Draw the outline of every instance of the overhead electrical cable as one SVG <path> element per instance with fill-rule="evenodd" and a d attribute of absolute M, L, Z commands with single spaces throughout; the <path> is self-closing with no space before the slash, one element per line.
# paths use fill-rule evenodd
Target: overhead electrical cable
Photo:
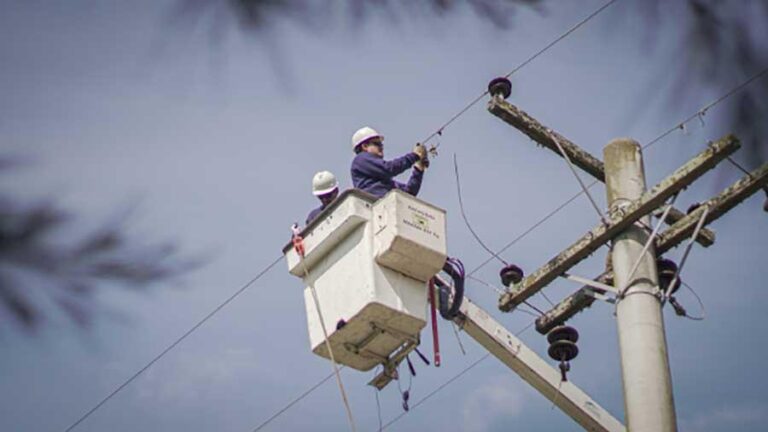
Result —
<path fill-rule="evenodd" d="M 601 13 L 618 0 L 610 0 L 604 4 L 549 43 L 517 66 L 505 75 L 507 79 L 551 48 L 569 36 L 579 28 Z M 474 99 L 431 134 L 420 143 L 425 144 L 436 136 L 442 135 L 444 129 L 464 114 L 478 102 L 484 98 L 489 92 L 486 90 Z"/>
<path fill-rule="evenodd" d="M 71 431 L 122 390 L 190 335 L 258 280 L 273 268 L 283 257 L 281 255 L 267 266 L 253 278 L 241 287 L 183 334 L 145 365 L 111 392 L 92 408 L 84 414 L 67 428 L 65 432 Z"/>

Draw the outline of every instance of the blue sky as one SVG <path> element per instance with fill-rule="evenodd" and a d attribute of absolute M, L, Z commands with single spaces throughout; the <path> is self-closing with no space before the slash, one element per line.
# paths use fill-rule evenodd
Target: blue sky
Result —
<path fill-rule="evenodd" d="M 359 30 L 343 23 L 316 33 L 278 22 L 270 35 L 243 35 L 233 26 L 219 46 L 211 43 L 208 20 L 181 26 L 169 18 L 173 2 L 31 2 L 5 1 L 0 21 L 0 141 L 3 153 L 23 156 L 33 163 L 4 176 L 0 190 L 28 203 L 50 198 L 79 217 L 61 237 L 67 240 L 113 216 L 118 209 L 136 204 L 126 227 L 139 244 L 175 240 L 186 252 L 211 257 L 207 265 L 181 279 L 141 294 L 104 287 L 95 325 L 83 331 L 54 311 L 43 329 L 32 336 L 5 325 L 0 333 L 0 429 L 6 431 L 63 430 L 277 257 L 289 236 L 289 226 L 317 205 L 310 193 L 311 176 L 318 170 L 331 170 L 349 187 L 350 135 L 361 125 L 371 125 L 386 135 L 388 158 L 406 152 L 482 92 L 490 79 L 506 73 L 602 4 L 595 1 L 551 7 L 545 15 L 521 9 L 509 31 L 496 30 L 466 11 L 437 20 L 414 17 L 394 23 L 377 17 Z M 309 351 L 301 283 L 281 263 L 74 430 L 83 431 L 249 431 L 330 372 L 329 364 Z M 654 30 L 663 43 L 649 50 L 648 24 L 628 1 L 618 3 L 514 75 L 512 102 L 598 157 L 609 140 L 625 135 L 646 143 L 719 96 L 690 80 L 691 96 L 671 103 L 671 67 L 684 67 L 686 45 L 676 32 L 675 9 Z M 760 194 L 714 224 L 719 240 L 711 249 L 695 247 L 682 275 L 706 303 L 706 320 L 697 323 L 664 313 L 680 430 L 763 430 L 768 417 L 767 379 L 761 370 L 767 350 L 758 343 L 766 328 L 762 316 L 768 303 L 763 292 L 768 225 Z M 427 173 L 420 197 L 447 210 L 449 251 L 472 269 L 487 259 L 460 219 L 452 162 L 454 152 L 460 164 L 464 204 L 473 226 L 491 247 L 499 249 L 580 189 L 564 162 L 488 113 L 480 102 L 449 127 L 440 139 L 441 153 Z M 395 423 L 390 430 L 578 430 L 578 426 L 492 357 Z M 615 321 L 610 304 L 597 304 L 571 321 L 581 332 L 580 355 L 572 364 L 571 379 L 619 419 L 623 411 Z M 504 257 L 531 272 L 599 222 L 583 196 L 505 252 Z M 727 100 L 683 131 L 674 133 L 645 152 L 648 185 L 652 185 L 730 129 L 717 120 Z M 345 430 L 347 425 L 336 387 L 329 381 L 263 430 Z M 442 322 L 443 367 L 419 367 L 411 395 L 417 401 L 485 353 L 463 334 L 466 356 L 461 354 L 449 326 Z M 369 374 L 345 370 L 343 376 L 360 430 L 377 430 L 377 410 Z M 680 207 L 712 195 L 741 176 L 733 167 L 724 164 L 687 190 L 678 200 Z M 495 292 L 472 282 L 467 294 L 514 332 L 531 323 L 529 314 L 497 312 Z M 401 414 L 399 394 L 392 385 L 380 394 L 383 421 Z M 604 251 L 574 269 L 575 274 L 592 277 L 602 271 Z M 556 302 L 579 287 L 559 280 L 544 290 Z M 530 329 L 521 338 L 545 357 L 546 339 Z M 498 286 L 498 263 L 484 266 L 475 276 Z M 694 298 L 683 290 L 679 299 L 693 315 L 699 313 Z M 594 196 L 605 206 L 604 192 L 596 186 Z M 541 309 L 549 306 L 539 295 L 532 301 Z"/>

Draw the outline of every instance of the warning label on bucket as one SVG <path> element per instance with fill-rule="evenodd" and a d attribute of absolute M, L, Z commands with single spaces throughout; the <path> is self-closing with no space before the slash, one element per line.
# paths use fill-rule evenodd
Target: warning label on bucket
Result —
<path fill-rule="evenodd" d="M 432 230 L 430 226 L 432 221 L 435 221 L 435 216 L 422 209 L 408 205 L 407 207 L 408 211 L 402 221 L 406 225 L 433 236 L 435 238 L 439 239 L 440 235 Z"/>

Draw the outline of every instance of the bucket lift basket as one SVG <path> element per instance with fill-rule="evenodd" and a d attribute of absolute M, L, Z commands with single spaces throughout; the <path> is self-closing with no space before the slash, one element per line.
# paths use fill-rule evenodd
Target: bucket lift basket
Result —
<path fill-rule="evenodd" d="M 329 358 L 318 314 L 311 296 L 310 284 L 314 286 L 326 325 L 330 344 L 337 362 L 358 370 L 367 371 L 381 364 L 385 370 L 370 383 L 380 389 L 396 376 L 396 367 L 419 343 L 419 334 L 426 324 L 427 298 L 427 281 L 441 270 L 446 260 L 445 211 L 398 190 L 393 190 L 380 199 L 359 190 L 353 189 L 344 192 L 300 233 L 304 239 L 305 257 L 302 261 L 289 243 L 283 250 L 290 273 L 301 278 L 307 287 L 304 292 L 310 343 L 313 353 Z"/>

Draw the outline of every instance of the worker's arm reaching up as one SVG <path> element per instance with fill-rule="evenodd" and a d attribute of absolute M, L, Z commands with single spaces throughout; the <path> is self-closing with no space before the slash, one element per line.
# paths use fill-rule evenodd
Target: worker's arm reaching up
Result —
<path fill-rule="evenodd" d="M 398 158 L 388 161 L 384 160 L 384 151 L 383 136 L 370 127 L 363 127 L 354 134 L 352 140 L 353 149 L 356 155 L 352 162 L 351 173 L 354 187 L 370 193 L 380 198 L 395 187 L 415 196 L 419 191 L 424 171 L 428 163 L 426 150 L 423 145 L 417 144 L 412 152 Z M 416 164 L 416 166 L 407 184 L 397 182 L 393 178 Z"/>
<path fill-rule="evenodd" d="M 423 170 L 418 169 L 415 166 L 407 183 L 403 183 L 395 181 L 395 187 L 408 193 L 416 197 L 419 192 L 423 178 Z"/>
<path fill-rule="evenodd" d="M 360 175 L 380 180 L 388 180 L 404 172 L 421 158 L 415 153 L 409 153 L 404 156 L 387 161 L 370 153 L 362 152 L 357 155 L 354 160 L 352 166 L 353 176 L 356 171 Z"/>

